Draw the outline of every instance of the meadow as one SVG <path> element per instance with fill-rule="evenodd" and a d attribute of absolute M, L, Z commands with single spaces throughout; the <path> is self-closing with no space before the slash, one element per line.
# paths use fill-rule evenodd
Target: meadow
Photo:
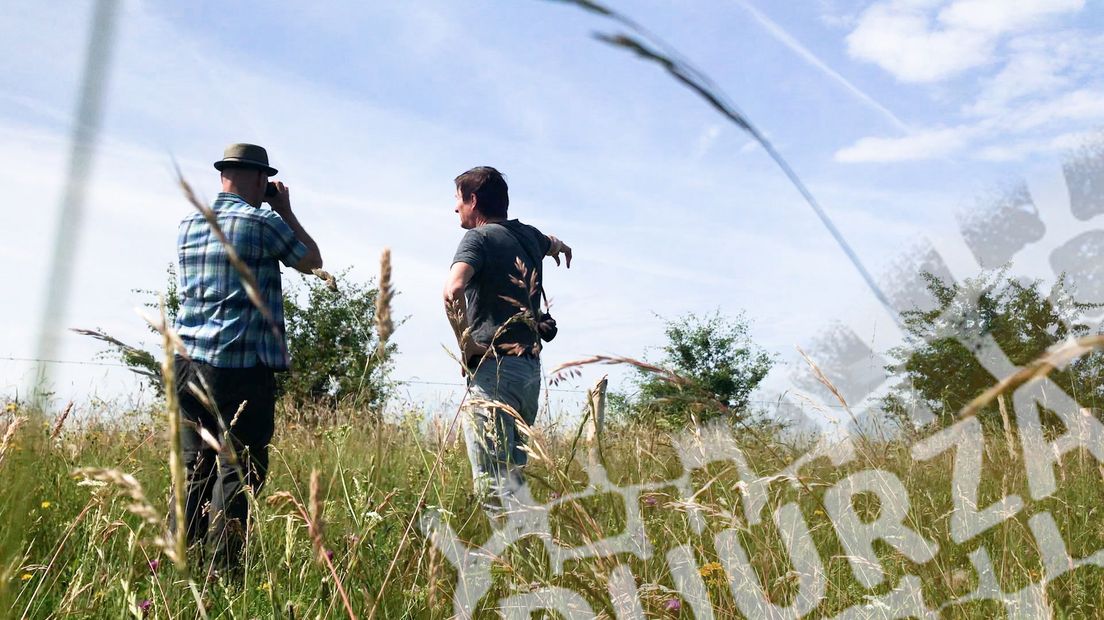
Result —
<path fill-rule="evenodd" d="M 267 484 L 252 502 L 250 531 L 242 579 L 211 575 L 203 555 L 166 530 L 166 515 L 184 508 L 168 498 L 183 484 L 172 364 L 162 365 L 166 397 L 138 410 L 108 406 L 100 416 L 87 415 L 87 406 L 41 411 L 15 401 L 6 403 L 0 428 L 0 607 L 7 618 L 366 618 L 531 617 L 531 609 L 550 617 L 667 618 L 804 617 L 1086 617 L 1104 592 L 1104 532 L 1098 512 L 1104 504 L 1104 425 L 1047 376 L 1104 343 L 1104 336 L 1086 335 L 1049 352 L 986 391 L 955 415 L 955 406 L 926 426 L 869 434 L 859 424 L 850 438 L 797 439 L 767 420 L 734 409 L 702 385 L 668 369 L 627 358 L 593 357 L 551 370 L 552 380 L 570 380 L 586 364 L 628 364 L 664 382 L 659 405 L 682 393 L 711 424 L 658 425 L 646 416 L 623 416 L 597 433 L 587 428 L 591 414 L 575 428 L 525 427 L 532 459 L 525 475 L 538 509 L 505 517 L 489 517 L 474 489 L 459 424 L 463 409 L 428 424 L 416 405 L 403 419 L 392 419 L 355 398 L 326 406 L 284 398 L 278 409 Z M 374 318 L 378 356 L 392 334 L 390 257 L 384 253 Z M 165 362 L 182 347 L 162 309 L 161 319 L 147 319 L 162 336 Z M 257 286 L 250 270 L 235 263 L 253 297 Z M 182 182 L 185 193 L 218 231 L 214 218 Z M 230 449 L 226 438 L 207 437 L 216 450 Z M 838 396 L 831 382 L 808 360 L 820 381 Z"/>
<path fill-rule="evenodd" d="M 551 538 L 564 547 L 593 549 L 631 525 L 624 495 L 604 491 L 577 498 L 588 486 L 587 461 L 602 463 L 613 489 L 644 488 L 632 497 L 651 553 L 645 558 L 629 553 L 566 560 L 558 570 L 538 536 L 521 537 L 490 564 L 491 586 L 475 611 L 475 617 L 499 617 L 499 600 L 555 586 L 581 595 L 599 617 L 630 617 L 611 602 L 611 579 L 626 565 L 634 579 L 639 608 L 647 617 L 696 618 L 684 577 L 672 571 L 671 550 L 687 550 L 715 618 L 744 617 L 738 598 L 757 585 L 776 606 L 807 605 L 809 617 L 889 617 L 893 595 L 917 584 L 924 604 L 945 618 L 997 618 L 1016 608 L 990 600 L 943 605 L 993 582 L 1005 593 L 1024 592 L 1051 573 L 1040 599 L 1056 617 L 1090 617 L 1104 590 L 1104 572 L 1092 565 L 1061 572 L 1040 543 L 1039 515 L 1050 515 L 1071 558 L 1084 558 L 1103 546 L 1104 469 L 1086 449 L 1067 452 L 1055 466 L 1057 491 L 962 543 L 954 541 L 957 483 L 969 463 L 961 451 L 947 450 L 921 462 L 911 451 L 916 435 L 892 439 L 856 438 L 850 458 L 837 465 L 830 454 L 808 460 L 792 476 L 776 475 L 808 450 L 761 429 L 722 428 L 758 477 L 767 497 L 757 524 L 747 518 L 748 477 L 739 459 L 710 461 L 687 473 L 676 446 L 692 437 L 632 424 L 611 427 L 602 438 L 600 453 L 572 434 L 551 436 L 534 429 L 530 483 L 535 499 L 550 505 Z M 322 426 L 314 412 L 285 408 L 279 411 L 269 482 L 256 499 L 244 581 L 208 580 L 197 556 L 176 565 L 163 526 L 171 483 L 167 416 L 162 406 L 96 420 L 34 411 L 12 402 L 2 414 L 0 464 L 0 607 L 6 617 L 137 618 L 445 618 L 453 616 L 458 571 L 424 532 L 421 519 L 431 513 L 475 546 L 489 539 L 494 528 L 474 495 L 463 443 L 447 433 L 450 419 L 426 429 L 416 414 L 401 422 L 366 421 L 363 412 L 349 410 Z M 904 510 L 902 524 L 939 548 L 929 557 L 915 562 L 890 539 L 873 542 L 882 577 L 872 588 L 858 579 L 854 548 L 846 548 L 830 496 L 842 481 L 871 470 L 899 480 L 907 495 L 883 506 L 887 496 L 863 491 L 846 499 L 863 523 L 877 522 L 882 513 Z M 1014 430 L 985 427 L 976 508 L 981 509 L 1011 494 L 1029 498 L 1031 482 Z M 794 553 L 793 522 L 776 517 L 784 506 L 797 506 L 815 552 Z M 741 548 L 758 581 L 748 585 L 731 563 L 733 543 Z M 824 583 L 818 597 L 800 594 L 811 564 Z M 689 499 L 671 482 L 686 473 L 694 495 Z M 981 548 L 991 560 L 983 575 L 976 558 Z"/>

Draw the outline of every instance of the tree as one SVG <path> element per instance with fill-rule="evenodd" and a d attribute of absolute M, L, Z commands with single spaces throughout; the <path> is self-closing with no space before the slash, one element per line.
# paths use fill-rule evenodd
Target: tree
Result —
<path fill-rule="evenodd" d="M 303 290 L 294 285 L 285 290 L 284 301 L 285 327 L 293 367 L 291 372 L 278 374 L 278 393 L 297 406 L 309 404 L 331 407 L 339 403 L 349 403 L 375 410 L 382 406 L 391 390 L 389 375 L 396 347 L 391 341 L 381 348 L 375 329 L 376 299 L 378 292 L 371 281 L 360 283 L 348 279 L 347 271 L 335 275 L 333 287 L 320 279 L 303 277 Z M 109 348 L 101 354 L 116 358 L 145 380 L 159 396 L 163 394 L 160 365 L 163 354 L 158 348 L 147 349 L 127 344 L 99 330 L 76 329 L 75 332 L 104 341 Z M 167 317 L 171 324 L 181 306 L 175 270 L 171 264 L 167 271 L 168 281 L 164 297 Z M 154 298 L 145 305 L 157 311 L 159 291 L 135 289 Z"/>
<path fill-rule="evenodd" d="M 691 385 L 678 386 L 646 371 L 640 371 L 636 379 L 637 395 L 616 402 L 617 408 L 630 417 L 642 417 L 671 428 L 685 427 L 694 417 L 702 422 L 728 413 L 743 420 L 747 415 L 750 395 L 768 373 L 773 363 L 771 357 L 750 339 L 746 318 L 741 314 L 731 318 L 718 313 L 702 316 L 691 313 L 674 320 L 666 321 L 664 330 L 667 342 L 661 349 L 662 355 L 657 364 L 689 380 Z"/>
<path fill-rule="evenodd" d="M 948 284 L 929 273 L 922 274 L 927 288 L 936 301 L 937 307 L 929 311 L 915 310 L 903 313 L 906 335 L 904 344 L 888 351 L 895 363 L 888 370 L 901 374 L 904 380 L 887 397 L 884 404 L 889 416 L 901 423 L 908 419 L 906 410 L 912 399 L 917 399 L 944 422 L 953 422 L 958 411 L 975 397 L 1002 378 L 991 375 L 963 343 L 946 333 L 947 328 L 960 328 L 975 335 L 991 335 L 1012 363 L 1021 366 L 1039 357 L 1052 345 L 1067 338 L 1086 335 L 1091 329 L 1079 320 L 1084 312 L 1102 306 L 1075 302 L 1064 290 L 1064 280 L 1060 278 L 1047 295 L 1040 281 L 1021 282 L 1002 269 L 960 283 Z M 1101 394 L 1100 378 L 1104 363 L 1104 354 L 1095 352 L 1081 358 L 1063 370 L 1054 372 L 1051 377 L 1059 386 L 1085 406 L 1093 405 Z M 980 411 L 979 418 L 983 424 L 1000 424 L 999 410 L 995 404 Z M 970 297 L 976 297 L 976 303 L 967 302 Z"/>
<path fill-rule="evenodd" d="M 289 352 L 293 363 L 293 371 L 281 377 L 280 390 L 295 405 L 327 403 L 336 404 L 345 402 L 375 410 L 382 405 L 392 389 L 388 377 L 396 347 L 391 341 L 380 350 L 375 325 L 377 290 L 370 281 L 364 284 L 349 281 L 346 271 L 335 275 L 336 289 L 319 279 L 304 277 L 306 299 L 300 299 L 298 287 L 290 287 L 284 294 L 284 308 Z"/>

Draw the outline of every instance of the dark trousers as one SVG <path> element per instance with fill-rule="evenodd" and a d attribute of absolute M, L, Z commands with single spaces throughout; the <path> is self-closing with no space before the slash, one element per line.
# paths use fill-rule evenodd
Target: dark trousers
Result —
<path fill-rule="evenodd" d="M 274 432 L 275 381 L 273 370 L 264 366 L 243 369 L 215 367 L 177 357 L 175 365 L 181 422 L 182 449 L 186 475 L 186 500 L 185 505 L 186 535 L 189 547 L 202 542 L 212 554 L 212 567 L 222 571 L 236 571 L 239 567 L 248 527 L 248 498 L 244 490 L 247 485 L 257 494 L 265 479 L 268 467 L 268 447 Z M 208 396 L 215 411 L 211 411 L 193 393 L 188 384 L 193 384 Z M 207 430 L 220 446 L 219 450 L 201 437 L 200 428 Z M 170 516 L 170 527 L 175 531 L 175 519 Z M 239 408 L 244 401 L 246 406 L 239 414 Z"/>

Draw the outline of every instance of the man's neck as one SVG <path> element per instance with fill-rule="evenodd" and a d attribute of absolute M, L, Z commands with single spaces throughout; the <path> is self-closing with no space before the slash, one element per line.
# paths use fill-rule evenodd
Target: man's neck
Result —
<path fill-rule="evenodd" d="M 223 186 L 223 193 L 227 193 L 235 195 L 248 204 L 259 209 L 261 201 L 257 199 L 256 203 L 250 201 L 246 194 L 233 186 Z"/>
<path fill-rule="evenodd" d="M 497 218 L 488 218 L 480 217 L 477 218 L 476 227 L 481 226 L 489 224 L 497 223 L 501 223 L 507 221 L 507 218 L 503 217 Z"/>

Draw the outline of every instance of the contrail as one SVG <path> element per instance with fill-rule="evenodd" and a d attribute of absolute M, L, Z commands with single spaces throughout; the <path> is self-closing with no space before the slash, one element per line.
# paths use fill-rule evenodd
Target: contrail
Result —
<path fill-rule="evenodd" d="M 891 111 L 864 92 L 826 64 L 776 23 L 745 0 L 733 0 L 743 8 L 772 36 L 808 63 L 821 71 L 827 76 L 842 86 L 849 93 L 866 105 L 880 114 L 905 133 L 912 133 L 912 128 Z"/>

